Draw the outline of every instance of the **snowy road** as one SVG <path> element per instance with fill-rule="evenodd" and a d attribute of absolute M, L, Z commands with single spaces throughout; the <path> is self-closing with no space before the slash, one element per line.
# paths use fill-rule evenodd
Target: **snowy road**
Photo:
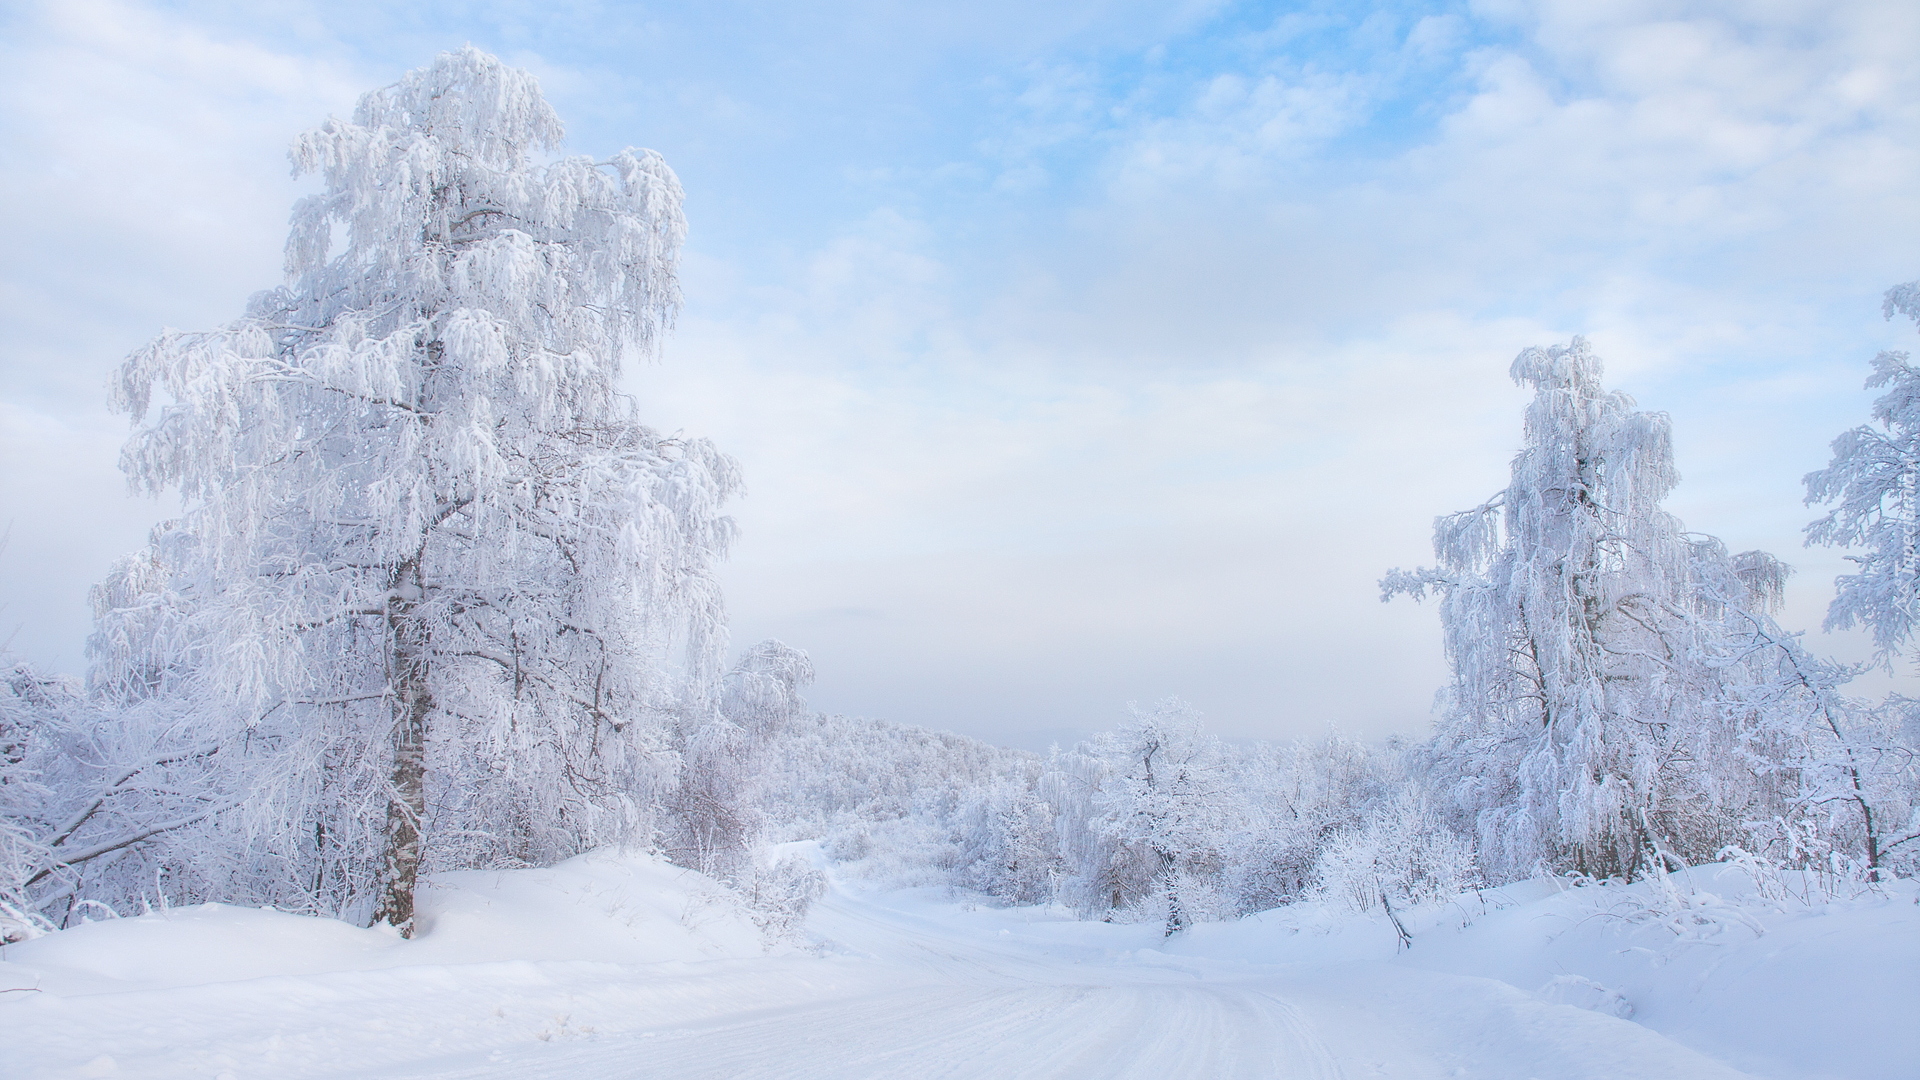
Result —
<path fill-rule="evenodd" d="M 424 1078 L 513 1077 L 853 1078 L 1196 1077 L 1330 1079 L 1344 1074 L 1291 1004 L 1254 986 L 1213 986 L 1189 973 L 1080 963 L 942 932 L 906 914 L 837 895 L 819 906 L 812 923 L 816 932 L 871 959 L 872 989 L 717 1018 L 704 1024 L 631 1033 L 623 1037 L 449 1067 L 431 1066 L 387 1075 Z"/>
<path fill-rule="evenodd" d="M 1058 1078 L 1333 1080 L 1340 1077 L 1685 1078 L 1703 1080 L 1740 1075 L 1634 1024 L 1533 1000 L 1492 981 L 1431 975 L 1377 963 L 1334 972 L 1317 965 L 1255 971 L 1142 951 L 1119 955 L 1101 945 L 1019 939 L 1013 930 L 837 893 L 817 906 L 810 928 L 849 954 L 829 962 L 837 977 L 697 1021 L 597 1032 L 596 1037 L 340 1074 L 434 1080 L 465 1078 L 782 1078 L 786 1080 L 1011 1080 Z"/>
<path fill-rule="evenodd" d="M 870 899 L 838 890 L 817 905 L 808 925 L 829 954 L 636 965 L 578 960 L 416 964 L 15 1000 L 2 1020 L 28 1031 L 25 1062 L 0 1060 L 5 1077 L 153 1077 L 157 1080 L 553 1078 L 571 1080 L 959 1078 L 1436 1078 L 1711 1080 L 1741 1075 L 1636 1024 L 1561 1005 L 1547 1005 L 1493 980 L 1430 973 L 1381 962 L 1251 964 L 1232 958 L 1167 955 L 1151 929 L 1047 920 L 893 896 Z"/>

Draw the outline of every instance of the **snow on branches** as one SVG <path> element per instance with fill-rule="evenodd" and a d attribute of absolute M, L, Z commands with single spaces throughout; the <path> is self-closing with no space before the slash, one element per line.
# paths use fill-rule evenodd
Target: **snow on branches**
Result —
<path fill-rule="evenodd" d="M 1601 388 L 1601 360 L 1577 337 L 1570 346 L 1525 350 L 1512 365 L 1515 380 L 1536 389 L 1508 487 L 1482 506 L 1435 522 L 1436 568 L 1387 574 L 1382 596 L 1438 594 L 1452 681 L 1426 773 L 1464 832 L 1477 837 L 1482 864 L 1494 880 L 1510 880 L 1546 868 L 1603 876 L 1640 874 L 1655 858 L 1702 859 L 1748 838 L 1748 822 L 1807 811 L 1848 742 L 1837 687 L 1850 673 L 1815 661 L 1771 620 L 1787 569 L 1762 551 L 1730 556 L 1717 539 L 1688 533 L 1660 505 L 1677 480 L 1666 416 L 1638 411 L 1630 397 Z"/>
<path fill-rule="evenodd" d="M 1807 544 L 1864 547 L 1865 554 L 1847 556 L 1860 569 L 1838 578 L 1826 622 L 1828 629 L 1862 626 L 1871 631 L 1881 662 L 1890 666 L 1895 655 L 1912 641 L 1920 608 L 1920 375 L 1905 352 L 1881 352 L 1875 359 L 1866 388 L 1887 388 L 1871 407 L 1875 425 L 1862 425 L 1842 433 L 1832 443 L 1833 456 L 1828 466 L 1804 477 L 1807 505 L 1834 504 L 1833 509 L 1806 527 Z M 1897 310 L 1920 322 L 1920 282 L 1889 289 L 1884 310 L 1889 319 Z"/>
<path fill-rule="evenodd" d="M 190 713 L 169 702 L 149 701 L 123 709 L 99 709 L 71 680 L 43 676 L 21 665 L 0 673 L 0 941 L 33 936 L 64 923 L 77 906 L 158 901 L 181 840 L 196 827 L 237 805 L 230 771 L 220 767 L 219 755 L 230 748 L 207 738 Z"/>
<path fill-rule="evenodd" d="M 1131 705 L 1129 719 L 1114 731 L 1097 736 L 1085 750 L 1102 767 L 1103 781 L 1093 800 L 1093 831 L 1113 842 L 1115 855 L 1106 870 L 1117 908 L 1129 895 L 1148 898 L 1165 909 L 1165 934 L 1170 936 L 1192 924 L 1195 895 L 1205 880 L 1219 871 L 1218 839 L 1228 824 L 1235 792 L 1229 787 L 1226 763 L 1218 741 L 1203 731 L 1199 713 L 1185 702 L 1170 698 L 1147 710 Z M 1127 868 L 1136 868 L 1137 881 L 1126 881 Z"/>
<path fill-rule="evenodd" d="M 656 799 L 676 775 L 671 735 L 713 715 L 723 617 L 712 571 L 734 531 L 719 507 L 739 485 L 737 465 L 704 440 L 662 435 L 640 424 L 617 382 L 623 363 L 654 353 L 680 302 L 674 268 L 685 229 L 678 180 L 652 151 L 535 163 L 563 132 L 532 77 L 469 47 L 363 97 L 351 121 L 332 120 L 294 143 L 294 171 L 319 173 L 325 189 L 296 205 L 284 287 L 255 296 L 245 317 L 213 332 L 168 332 L 127 360 L 116 382 L 115 403 L 140 422 L 122 461 L 137 489 L 179 491 L 189 508 L 136 562 L 151 600 L 107 611 L 97 643 L 95 680 L 124 690 L 162 678 L 199 702 L 217 732 L 249 732 L 250 753 L 267 758 L 243 821 L 255 843 L 270 837 L 285 865 L 252 881 L 247 897 L 307 909 L 366 911 L 406 931 L 420 867 L 548 862 L 599 843 L 651 837 Z"/>

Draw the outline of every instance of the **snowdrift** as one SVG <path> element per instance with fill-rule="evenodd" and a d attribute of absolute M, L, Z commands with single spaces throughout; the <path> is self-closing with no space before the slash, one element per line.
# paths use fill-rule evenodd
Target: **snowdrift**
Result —
<path fill-rule="evenodd" d="M 1920 1053 L 1920 887 L 1908 879 L 1851 899 L 1767 899 L 1737 867 L 1713 864 L 1688 871 L 1675 890 L 1680 903 L 1663 902 L 1655 883 L 1562 890 L 1542 881 L 1488 894 L 1483 912 L 1469 907 L 1452 927 L 1444 910 L 1431 915 L 1437 921 L 1398 961 L 1406 965 L 1497 978 L 1544 999 L 1621 1015 L 1743 1070 L 1766 1077 L 1867 1078 L 1914 1075 Z"/>
<path fill-rule="evenodd" d="M 1823 896 L 1820 883 L 1778 872 L 1760 884 L 1740 866 L 1713 863 L 1672 875 L 1670 889 L 1658 882 L 1574 887 L 1552 879 L 1478 891 L 1400 914 L 1415 941 L 1405 950 L 1386 916 L 1352 916 L 1318 903 L 1303 903 L 1220 923 L 1202 924 L 1169 941 L 1152 925 L 1117 927 L 1066 921 L 1058 908 L 1009 909 L 997 914 L 1009 935 L 1042 946 L 1132 946 L 1140 956 L 1239 966 L 1380 964 L 1498 980 L 1540 1001 L 1630 1020 L 1754 1076 L 1798 1080 L 1856 1080 L 1913 1075 L 1920 1053 L 1920 883 L 1901 879 L 1845 899 Z"/>
<path fill-rule="evenodd" d="M 421 893 L 418 935 L 407 941 L 384 929 L 364 929 L 334 920 L 212 903 L 94 922 L 0 949 L 0 1001 L 38 991 L 61 996 L 199 985 L 279 976 L 508 961 L 590 961 L 629 965 L 759 956 L 765 952 L 762 935 L 731 891 L 706 876 L 639 854 L 599 851 L 570 859 L 551 868 L 451 873 L 435 876 Z"/>

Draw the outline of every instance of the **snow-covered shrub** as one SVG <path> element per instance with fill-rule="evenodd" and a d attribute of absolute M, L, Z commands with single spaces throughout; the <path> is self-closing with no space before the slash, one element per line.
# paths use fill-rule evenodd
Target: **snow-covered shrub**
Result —
<path fill-rule="evenodd" d="M 1453 833 L 1415 793 L 1404 791 L 1369 815 L 1364 826 L 1338 836 L 1323 850 L 1315 869 L 1317 895 L 1356 914 L 1377 910 L 1395 911 L 1451 897 L 1479 883 L 1471 844 Z"/>
<path fill-rule="evenodd" d="M 51 728 L 63 721 L 62 711 L 49 702 L 39 680 L 24 668 L 13 668 L 0 683 L 0 944 L 27 939 L 55 928 L 55 924 L 37 910 L 28 883 L 54 860 L 46 842 L 56 794 L 43 782 L 46 745 L 55 735 Z"/>
<path fill-rule="evenodd" d="M 847 812 L 839 815 L 827 826 L 819 830 L 822 852 L 837 862 L 856 862 L 868 858 L 873 852 L 872 823 Z"/>
<path fill-rule="evenodd" d="M 1019 904 L 1051 902 L 1066 871 L 1066 862 L 1061 852 L 1054 810 L 1035 790 L 1037 774 L 1000 780 L 972 794 L 962 805 L 956 818 L 961 845 L 957 884 Z"/>
<path fill-rule="evenodd" d="M 790 853 L 763 867 L 757 867 L 750 873 L 742 891 L 748 903 L 751 916 L 770 942 L 787 939 L 797 933 L 813 901 L 826 893 L 828 885 L 826 877 L 801 855 Z"/>
<path fill-rule="evenodd" d="M 672 811 L 664 825 L 664 846 L 674 862 L 732 882 L 749 871 L 769 818 L 759 796 L 770 742 L 806 708 L 799 692 L 815 675 L 808 655 L 777 640 L 765 640 L 750 649 L 723 678 L 720 710 L 702 723 L 683 725 L 677 743 L 681 764 L 679 786 L 667 799 Z"/>
<path fill-rule="evenodd" d="M 165 900 L 180 888 L 179 871 L 210 829 L 238 805 L 241 774 L 221 756 L 233 750 L 168 700 L 149 701 L 116 710 L 87 699 L 74 682 L 17 667 L 0 674 L 0 906 L 9 934 L 17 936 L 63 924 L 78 906 L 94 905 L 122 911 Z"/>
<path fill-rule="evenodd" d="M 1857 903 L 1881 903 L 1904 888 L 1871 869 L 1859 855 L 1828 849 L 1825 865 L 1803 858 L 1794 866 L 1736 847 L 1722 850 L 1715 862 L 1689 866 L 1664 855 L 1647 875 L 1635 882 L 1575 880 L 1574 894 L 1595 916 L 1655 931 L 1638 950 L 1650 952 L 1662 963 L 1695 946 L 1722 946 L 1763 936 L 1776 916 L 1830 911 Z M 1809 822 L 1804 833 L 1818 841 L 1822 832 Z"/>
<path fill-rule="evenodd" d="M 1181 929 L 1196 923 L 1223 921 L 1241 914 L 1236 898 L 1226 890 L 1219 874 L 1177 870 L 1154 881 L 1154 887 L 1126 902 L 1101 913 L 1103 920 L 1118 923 L 1151 923 L 1167 929 L 1176 918 L 1183 920 Z"/>
<path fill-rule="evenodd" d="M 1758 890 L 1750 891 L 1733 882 L 1734 888 L 1712 887 L 1714 867 L 1668 869 L 1665 859 L 1656 860 L 1651 873 L 1631 887 L 1599 886 L 1592 900 L 1605 914 L 1637 924 L 1660 927 L 1672 934 L 1670 950 L 1698 944 L 1715 944 L 1734 934 L 1758 937 L 1766 932 L 1760 915 L 1785 911 L 1783 902 Z"/>
<path fill-rule="evenodd" d="M 847 856 L 835 869 L 842 878 L 884 888 L 915 888 L 948 889 L 965 887 L 960 868 L 964 857 L 960 839 L 951 820 L 933 813 L 908 813 L 900 816 L 869 821 L 849 816 L 842 821 L 843 832 L 830 832 L 821 849 L 830 856 Z"/>
<path fill-rule="evenodd" d="M 1266 744 L 1230 751 L 1235 785 L 1243 792 L 1236 825 L 1223 840 L 1223 888 L 1234 897 L 1240 913 L 1265 910 L 1299 900 L 1312 890 L 1321 853 L 1330 842 L 1362 826 L 1376 807 L 1394 798 L 1407 784 L 1402 748 L 1396 743 L 1372 744 L 1331 733 L 1319 738 L 1283 744 Z"/>

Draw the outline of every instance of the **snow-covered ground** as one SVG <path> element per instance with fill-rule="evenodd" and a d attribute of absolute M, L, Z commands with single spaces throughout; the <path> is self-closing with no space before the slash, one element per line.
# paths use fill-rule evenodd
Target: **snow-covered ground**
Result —
<path fill-rule="evenodd" d="M 1538 881 L 1406 914 L 1415 945 L 1401 952 L 1386 920 L 1337 916 L 1307 904 L 1162 939 L 1154 926 L 1076 922 L 1060 909 L 975 907 L 927 891 L 871 892 L 837 884 L 808 918 L 809 942 L 771 946 L 723 886 L 643 857 L 598 853 L 545 870 L 448 875 L 437 881 L 417 940 L 281 913 L 211 905 L 85 925 L 6 949 L 0 968 L 0 1075 L 7 1077 L 301 1078 L 1038 1077 L 1502 1077 L 1523 1078 L 1905 1077 L 1920 1057 L 1920 911 L 1909 883 L 1846 903 L 1763 905 L 1744 881 L 1699 869 L 1687 908 L 1666 911 L 1668 928 L 1631 915 L 1648 907 L 1645 887 L 1573 890 Z"/>

